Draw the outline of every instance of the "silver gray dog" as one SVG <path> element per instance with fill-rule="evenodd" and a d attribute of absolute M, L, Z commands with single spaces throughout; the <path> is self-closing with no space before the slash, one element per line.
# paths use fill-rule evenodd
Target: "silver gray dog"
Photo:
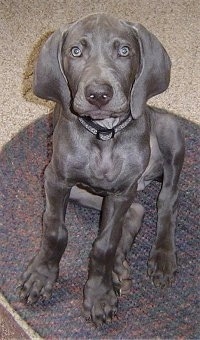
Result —
<path fill-rule="evenodd" d="M 133 202 L 138 190 L 142 190 L 153 180 L 162 180 L 162 186 L 157 203 L 158 211 L 157 236 L 148 261 L 148 273 L 155 285 L 163 287 L 171 284 L 177 267 L 174 237 L 177 211 L 178 183 L 184 157 L 184 139 L 175 118 L 166 111 L 151 107 L 146 104 L 148 99 L 166 90 L 169 84 L 171 63 L 167 53 L 157 38 L 141 25 L 117 19 L 104 14 L 90 15 L 53 33 L 43 47 L 36 66 L 34 82 L 34 91 L 37 96 L 57 102 L 55 109 L 55 126 L 53 138 L 53 156 L 45 172 L 46 207 L 43 218 L 43 235 L 40 249 L 29 265 L 22 277 L 21 298 L 32 304 L 41 297 L 48 298 L 59 273 L 59 263 L 67 245 L 67 231 L 65 225 L 65 213 L 70 194 L 73 199 L 79 199 L 81 203 L 99 208 L 102 202 L 102 211 L 99 234 L 95 241 L 91 252 L 88 279 L 84 288 L 84 309 L 87 317 L 92 319 L 95 324 L 110 321 L 117 311 L 117 294 L 127 293 L 130 288 L 130 272 L 126 258 L 143 219 L 144 210 L 142 206 Z M 83 188 L 93 194 L 83 193 Z"/>

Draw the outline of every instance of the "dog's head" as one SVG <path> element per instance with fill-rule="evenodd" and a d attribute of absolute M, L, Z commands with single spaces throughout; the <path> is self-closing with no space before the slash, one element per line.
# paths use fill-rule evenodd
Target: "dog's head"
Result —
<path fill-rule="evenodd" d="M 66 112 L 70 107 L 72 112 L 81 116 L 89 116 L 94 119 L 102 119 L 110 117 L 119 117 L 130 112 L 135 119 L 141 115 L 148 99 L 166 90 L 169 84 L 171 63 L 167 53 L 157 38 L 141 25 L 119 20 L 104 14 L 96 14 L 85 18 L 53 33 L 42 48 L 35 70 L 34 85 L 34 91 L 37 96 L 61 103 Z"/>

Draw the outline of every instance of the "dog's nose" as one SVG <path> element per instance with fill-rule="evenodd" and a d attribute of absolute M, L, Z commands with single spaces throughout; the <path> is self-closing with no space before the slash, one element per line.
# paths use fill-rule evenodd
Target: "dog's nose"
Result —
<path fill-rule="evenodd" d="M 85 97 L 89 103 L 96 106 L 100 108 L 101 107 L 105 105 L 112 99 L 113 95 L 113 88 L 108 84 L 90 84 L 86 86 L 85 91 Z"/>

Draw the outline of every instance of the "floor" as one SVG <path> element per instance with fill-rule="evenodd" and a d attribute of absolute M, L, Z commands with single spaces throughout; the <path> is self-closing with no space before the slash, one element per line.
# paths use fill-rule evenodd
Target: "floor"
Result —
<path fill-rule="evenodd" d="M 172 62 L 172 70 L 170 87 L 165 93 L 150 101 L 152 103 L 170 110 L 183 117 L 197 124 L 200 122 L 199 114 L 200 74 L 199 22 L 200 18 L 200 3 L 196 0 L 90 0 L 51 0 L 47 1 L 41 0 L 0 0 L 0 37 L 1 41 L 0 60 L 0 83 L 2 87 L 0 94 L 0 112 L 1 116 L 0 125 L 0 143 L 2 147 L 21 130 L 43 115 L 48 113 L 51 105 L 34 97 L 31 91 L 31 85 L 33 65 L 39 46 L 44 37 L 63 24 L 72 22 L 89 13 L 100 12 L 106 12 L 131 21 L 141 23 L 158 37 L 170 55 Z M 0 301 L 7 306 L 3 296 Z"/>

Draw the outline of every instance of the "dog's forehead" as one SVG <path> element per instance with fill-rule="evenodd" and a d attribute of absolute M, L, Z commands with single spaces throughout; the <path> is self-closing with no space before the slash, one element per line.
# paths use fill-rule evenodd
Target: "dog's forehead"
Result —
<path fill-rule="evenodd" d="M 84 36 L 92 36 L 96 38 L 100 37 L 102 39 L 108 40 L 111 38 L 117 38 L 128 39 L 130 36 L 130 29 L 123 21 L 111 16 L 103 14 L 97 14 L 95 15 L 91 15 L 80 20 L 73 24 L 70 28 L 68 32 L 69 37 L 74 39 L 78 39 Z"/>

